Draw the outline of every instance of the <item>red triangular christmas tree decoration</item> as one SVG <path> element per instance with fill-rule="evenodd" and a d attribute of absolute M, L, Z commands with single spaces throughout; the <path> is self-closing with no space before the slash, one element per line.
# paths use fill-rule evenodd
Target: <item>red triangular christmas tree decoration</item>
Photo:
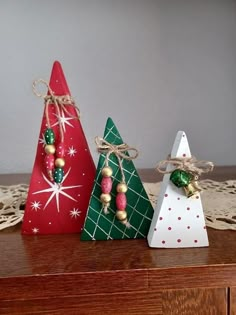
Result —
<path fill-rule="evenodd" d="M 83 226 L 86 213 L 95 175 L 95 168 L 87 142 L 75 107 L 72 105 L 59 106 L 56 108 L 55 104 L 49 103 L 47 110 L 45 106 L 42 122 L 35 161 L 31 177 L 28 196 L 26 204 L 22 228 L 22 234 L 52 234 L 80 232 Z M 49 86 L 55 96 L 70 95 L 70 93 L 60 63 L 56 61 L 53 66 Z M 49 177 L 44 159 L 46 155 L 56 159 L 61 157 L 66 162 L 63 167 L 64 175 L 61 179 L 61 184 Z M 50 128 L 54 131 L 56 152 L 52 154 L 45 153 L 47 140 L 45 136 L 45 132 L 48 128 L 48 119 L 50 122 Z M 62 152 L 58 149 L 61 144 L 61 134 L 59 131 L 59 125 L 63 135 Z"/>
<path fill-rule="evenodd" d="M 102 174 L 105 165 L 106 157 L 106 153 L 101 153 L 98 163 L 95 181 L 90 201 L 84 228 L 81 236 L 81 240 L 100 240 L 123 239 L 145 238 L 147 235 L 153 214 L 153 209 L 133 162 L 130 160 L 122 159 L 122 167 L 124 172 L 126 185 L 128 189 L 126 192 L 127 204 L 125 208 L 129 225 L 123 223 L 117 219 L 117 210 L 119 210 L 117 204 L 117 188 L 121 181 L 121 171 L 117 157 L 114 153 L 109 155 L 109 166 L 112 170 L 111 181 L 112 179 L 112 188 L 110 193 L 111 197 L 108 208 L 108 213 L 104 213 L 103 205 L 100 199 L 102 191 L 101 183 L 104 178 Z M 103 139 L 113 145 L 118 146 L 124 143 L 117 129 L 112 120 L 109 118 L 106 125 Z"/>

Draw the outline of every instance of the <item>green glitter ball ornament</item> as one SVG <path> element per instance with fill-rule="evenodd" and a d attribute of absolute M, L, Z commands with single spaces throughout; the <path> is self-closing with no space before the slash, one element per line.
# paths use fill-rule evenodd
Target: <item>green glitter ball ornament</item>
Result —
<path fill-rule="evenodd" d="M 179 188 L 181 187 L 185 187 L 185 186 L 189 185 L 193 178 L 193 176 L 189 173 L 185 171 L 177 169 L 171 173 L 170 179 L 173 183 L 173 184 Z"/>

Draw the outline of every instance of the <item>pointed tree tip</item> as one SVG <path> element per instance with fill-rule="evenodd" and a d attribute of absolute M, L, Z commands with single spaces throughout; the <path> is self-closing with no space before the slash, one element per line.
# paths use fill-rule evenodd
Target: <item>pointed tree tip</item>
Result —
<path fill-rule="evenodd" d="M 187 138 L 186 133 L 183 131 L 178 131 L 175 138 L 176 140 L 180 141 L 180 140 L 185 138 L 186 140 Z"/>
<path fill-rule="evenodd" d="M 117 127 L 113 121 L 109 116 L 106 122 L 104 133 L 103 135 L 104 139 L 108 140 L 108 142 L 112 143 L 116 145 L 123 143 L 122 137 L 121 136 L 119 132 Z M 107 138 L 109 135 L 109 141 L 108 138 Z"/>
<path fill-rule="evenodd" d="M 107 119 L 107 123 L 112 122 L 113 124 L 113 121 L 111 117 L 108 117 Z"/>
<path fill-rule="evenodd" d="M 115 126 L 114 122 L 111 117 L 108 117 L 106 123 L 106 128 L 108 128 L 112 126 Z"/>
<path fill-rule="evenodd" d="M 63 73 L 63 69 L 61 63 L 60 62 L 56 60 L 56 61 L 53 62 L 52 71 L 53 72 L 59 73 Z"/>
<path fill-rule="evenodd" d="M 66 80 L 62 67 L 59 61 L 54 61 L 51 73 L 50 82 L 50 84 L 49 82 L 51 88 L 57 96 L 58 95 L 63 95 L 67 94 L 70 95 L 70 93 Z"/>
<path fill-rule="evenodd" d="M 177 134 L 180 135 L 185 135 L 187 134 L 183 131 L 178 131 Z"/>
<path fill-rule="evenodd" d="M 187 137 L 184 131 L 178 131 L 171 151 L 171 156 L 172 158 L 179 157 L 191 157 L 191 154 L 189 146 Z"/>
<path fill-rule="evenodd" d="M 53 64 L 53 66 L 60 66 L 61 68 L 61 63 L 57 60 L 55 60 Z"/>

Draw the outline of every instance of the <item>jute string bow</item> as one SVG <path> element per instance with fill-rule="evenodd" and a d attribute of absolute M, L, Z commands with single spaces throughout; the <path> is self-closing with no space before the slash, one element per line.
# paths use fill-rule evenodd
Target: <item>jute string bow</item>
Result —
<path fill-rule="evenodd" d="M 52 128 L 51 127 L 49 116 L 49 106 L 50 104 L 54 104 L 55 106 L 58 119 L 59 130 L 60 134 L 60 139 L 62 143 L 64 140 L 64 134 L 62 124 L 60 120 L 60 108 L 69 116 L 75 119 L 79 119 L 80 117 L 80 113 L 79 109 L 75 104 L 73 98 L 69 95 L 64 95 L 60 96 L 54 95 L 54 93 L 47 82 L 42 79 L 38 79 L 40 80 L 35 80 L 33 83 L 33 91 L 36 96 L 41 98 L 44 99 L 45 107 L 45 113 L 47 125 L 48 128 Z M 40 83 L 46 86 L 47 90 L 48 90 L 48 94 L 45 95 L 40 93 L 37 91 L 37 87 Z M 78 116 L 75 116 L 70 113 L 66 107 L 67 105 L 71 105 L 76 109 Z"/>
<path fill-rule="evenodd" d="M 206 173 L 209 172 L 213 170 L 214 166 L 213 162 L 209 161 L 201 160 L 198 161 L 195 157 L 177 158 L 172 158 L 168 157 L 166 160 L 160 161 L 158 165 L 157 166 L 157 170 L 161 173 L 165 174 L 169 174 L 178 169 L 183 170 L 193 175 L 195 179 L 196 181 L 202 173 Z M 171 165 L 175 167 L 170 170 L 166 170 L 167 165 Z"/>
<path fill-rule="evenodd" d="M 104 139 L 100 137 L 96 137 L 95 140 L 96 145 L 99 153 L 104 153 L 106 154 L 105 161 L 105 166 L 108 166 L 109 162 L 109 158 L 111 154 L 114 154 L 117 158 L 122 177 L 122 182 L 125 183 L 125 177 L 123 168 L 122 163 L 122 159 L 129 160 L 127 161 L 137 158 L 138 154 L 138 150 L 124 143 L 119 145 L 115 145 L 110 143 Z M 126 152 L 134 153 L 131 155 L 127 155 Z"/>

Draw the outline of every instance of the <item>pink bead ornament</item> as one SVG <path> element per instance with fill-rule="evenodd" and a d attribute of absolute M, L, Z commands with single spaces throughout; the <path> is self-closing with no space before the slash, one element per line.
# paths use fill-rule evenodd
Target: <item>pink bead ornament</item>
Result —
<path fill-rule="evenodd" d="M 116 205 L 117 209 L 116 214 L 116 218 L 123 224 L 127 226 L 125 227 L 130 227 L 130 225 L 127 219 L 127 213 L 126 209 L 127 203 L 126 193 L 128 189 L 126 183 L 122 182 L 123 183 L 119 183 L 116 188 L 117 192 L 116 199 Z"/>
<path fill-rule="evenodd" d="M 111 197 L 110 193 L 112 188 L 112 180 L 111 178 L 112 174 L 112 170 L 109 166 L 105 166 L 102 170 L 101 172 L 103 177 L 102 176 L 101 186 L 102 194 L 100 195 L 100 199 L 102 203 L 103 207 L 104 214 L 107 214 L 108 212 L 108 208 L 110 205 Z"/>
<path fill-rule="evenodd" d="M 65 146 L 63 142 L 62 142 L 58 144 L 56 151 L 56 156 L 59 158 L 64 158 L 65 152 Z"/>
<path fill-rule="evenodd" d="M 111 192 L 112 186 L 112 181 L 111 177 L 103 177 L 102 180 L 101 184 L 101 188 L 103 193 L 108 194 Z"/>
<path fill-rule="evenodd" d="M 127 227 L 131 227 L 127 219 L 127 210 L 126 212 L 127 201 L 125 193 L 127 192 L 128 188 L 125 180 L 125 176 L 122 164 L 122 159 L 131 160 L 135 159 L 138 155 L 138 151 L 134 148 L 130 147 L 126 144 L 120 144 L 118 145 L 112 144 L 100 137 L 96 137 L 95 142 L 97 146 L 99 153 L 106 154 L 105 161 L 105 167 L 100 171 L 103 177 L 101 181 L 101 186 L 102 194 L 100 195 L 100 199 L 103 205 L 104 213 L 108 213 L 108 208 L 110 205 L 111 197 L 110 193 L 112 188 L 112 181 L 110 177 L 112 176 L 112 169 L 108 166 L 109 161 L 109 157 L 112 153 L 116 156 L 121 174 L 121 181 L 117 184 L 116 189 L 117 193 L 116 198 L 116 208 L 117 206 L 116 215 L 116 219 Z M 129 155 L 125 152 L 132 151 L 134 155 Z"/>
<path fill-rule="evenodd" d="M 125 210 L 126 209 L 127 201 L 125 193 L 121 192 L 118 192 L 116 198 L 116 203 L 117 209 L 121 210 Z"/>

